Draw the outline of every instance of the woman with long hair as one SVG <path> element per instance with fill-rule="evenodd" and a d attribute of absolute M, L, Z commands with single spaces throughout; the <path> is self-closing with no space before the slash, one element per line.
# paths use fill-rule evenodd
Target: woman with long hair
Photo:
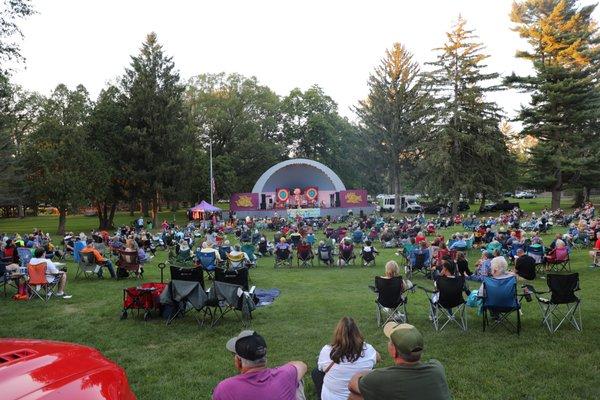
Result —
<path fill-rule="evenodd" d="M 346 400 L 349 395 L 348 384 L 353 375 L 358 372 L 373 369 L 375 365 L 380 359 L 378 352 L 369 344 L 365 342 L 364 338 L 354 320 L 350 317 L 343 317 L 336 326 L 331 343 L 323 347 L 318 358 L 317 367 L 312 374 L 318 399 L 327 400 Z"/>

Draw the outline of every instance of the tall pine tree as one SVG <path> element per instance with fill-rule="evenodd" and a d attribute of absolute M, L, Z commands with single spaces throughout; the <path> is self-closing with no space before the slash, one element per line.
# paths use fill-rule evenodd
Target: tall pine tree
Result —
<path fill-rule="evenodd" d="M 411 159 L 414 159 L 414 147 L 416 143 L 422 136 L 428 125 L 427 120 L 429 113 L 428 109 L 431 104 L 431 97 L 425 92 L 418 63 L 414 61 L 411 53 L 399 43 L 395 43 L 391 49 L 386 51 L 385 55 L 380 64 L 371 75 L 368 82 L 369 94 L 367 98 L 360 102 L 356 110 L 361 122 L 361 131 L 372 148 L 382 155 L 380 169 L 389 172 L 388 180 L 396 196 L 395 207 L 396 212 L 400 211 L 401 178 L 403 172 L 409 172 Z"/>
<path fill-rule="evenodd" d="M 532 62 L 536 74 L 529 76 L 509 76 L 506 83 L 531 95 L 531 101 L 521 109 L 520 117 L 524 125 L 523 134 L 535 136 L 539 142 L 531 151 L 532 156 L 529 161 L 532 184 L 552 192 L 552 209 L 560 208 L 561 191 L 570 186 L 587 188 L 600 177 L 600 152 L 598 146 L 598 115 L 600 108 L 600 96 L 598 88 L 598 65 L 600 53 L 598 31 L 592 16 L 595 5 L 578 8 L 578 0 L 528 0 L 513 3 L 511 20 L 516 23 L 514 30 L 529 43 L 530 49 L 517 52 L 516 56 Z"/>
<path fill-rule="evenodd" d="M 147 212 L 148 204 L 152 204 L 152 215 L 155 225 L 161 196 L 170 191 L 184 179 L 183 153 L 185 145 L 191 142 L 189 132 L 186 128 L 186 121 L 182 97 L 184 88 L 180 83 L 180 78 L 171 57 L 165 55 L 155 33 L 151 33 L 147 37 L 138 56 L 132 56 L 132 61 L 122 80 L 123 102 L 125 106 L 127 123 L 125 130 L 125 136 L 131 162 L 126 167 L 125 176 L 129 184 L 130 191 L 138 196 Z"/>
<path fill-rule="evenodd" d="M 486 98 L 486 94 L 500 89 L 495 83 L 500 75 L 487 72 L 485 61 L 489 56 L 483 53 L 484 46 L 478 42 L 473 30 L 466 29 L 466 20 L 460 17 L 451 32 L 447 32 L 447 42 L 441 47 L 436 61 L 429 64 L 434 68 L 426 74 L 432 91 L 436 98 L 436 125 L 421 142 L 420 178 L 425 192 L 441 194 L 446 198 L 453 201 L 452 213 L 456 214 L 459 200 L 461 196 L 473 198 L 478 192 L 484 196 L 497 196 L 507 185 L 511 178 L 513 162 L 499 128 L 501 116 L 499 107 Z"/>

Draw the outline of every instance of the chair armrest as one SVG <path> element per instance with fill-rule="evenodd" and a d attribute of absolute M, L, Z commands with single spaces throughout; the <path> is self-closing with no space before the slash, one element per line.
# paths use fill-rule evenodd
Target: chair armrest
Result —
<path fill-rule="evenodd" d="M 372 285 L 368 285 L 369 289 L 375 293 L 378 293 L 378 291 L 376 287 Z"/>
<path fill-rule="evenodd" d="M 255 290 L 256 290 L 256 286 L 252 286 L 249 291 L 248 293 L 250 294 L 254 294 Z"/>

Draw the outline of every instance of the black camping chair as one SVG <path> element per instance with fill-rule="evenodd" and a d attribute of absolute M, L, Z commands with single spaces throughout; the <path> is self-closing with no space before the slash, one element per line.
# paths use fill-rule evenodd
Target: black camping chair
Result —
<path fill-rule="evenodd" d="M 370 251 L 367 251 L 363 248 L 361 251 L 361 256 L 363 263 L 364 266 L 376 266 L 376 255 L 377 253 L 372 246 Z"/>
<path fill-rule="evenodd" d="M 210 308 L 206 307 L 208 301 L 208 297 L 204 288 L 204 280 L 203 269 L 199 267 L 190 268 L 174 265 L 170 265 L 171 281 L 165 290 L 161 295 L 161 302 L 173 305 L 176 309 L 168 316 L 166 324 L 169 325 L 173 320 L 179 316 L 185 316 L 189 310 L 195 309 L 198 313 L 194 317 L 201 327 L 207 314 L 210 314 L 212 321 L 212 316 Z M 203 316 L 202 321 L 197 317 L 203 311 Z"/>
<path fill-rule="evenodd" d="M 252 311 L 256 308 L 253 299 L 255 287 L 254 286 L 248 291 L 244 291 L 242 286 L 215 280 L 211 288 L 208 293 L 208 306 L 212 308 L 211 316 L 215 317 L 212 322 L 212 326 L 216 325 L 225 315 L 231 312 L 237 317 L 244 327 L 249 327 L 252 316 Z"/>
<path fill-rule="evenodd" d="M 568 322 L 578 331 L 582 330 L 581 312 L 580 305 L 581 300 L 575 295 L 576 291 L 580 290 L 578 273 L 560 274 L 552 273 L 554 274 L 547 274 L 547 283 L 549 290 L 542 292 L 536 291 L 532 285 L 526 285 L 524 286 L 534 293 L 538 302 L 542 316 L 542 322 L 548 329 L 550 333 L 556 332 L 564 322 Z M 539 296 L 551 293 L 550 300 Z"/>
<path fill-rule="evenodd" d="M 426 294 L 430 305 L 430 318 L 436 331 L 441 331 L 451 322 L 455 323 L 462 331 L 467 331 L 466 304 L 463 294 L 465 286 L 465 282 L 463 277 L 448 278 L 450 277 L 440 276 L 436 282 L 436 290 L 432 291 L 422 287 Z"/>
<path fill-rule="evenodd" d="M 217 268 L 215 271 L 214 281 L 223 282 L 240 286 L 246 291 L 248 291 L 249 285 L 249 271 L 248 267 L 242 267 L 240 268 L 227 268 L 229 269 Z"/>
<path fill-rule="evenodd" d="M 491 277 L 486 277 L 483 282 L 484 292 L 479 294 L 482 300 L 483 322 L 483 332 L 488 325 L 492 329 L 502 325 L 510 332 L 515 332 L 519 335 L 521 328 L 520 311 L 521 307 L 517 293 L 517 279 L 513 275 L 512 277 L 503 279 L 498 279 Z M 510 314 L 516 313 L 516 324 L 510 320 Z"/>
<path fill-rule="evenodd" d="M 408 322 L 408 318 L 406 306 L 407 302 L 407 297 L 405 294 L 407 290 L 404 286 L 404 282 L 400 276 L 387 279 L 377 276 L 375 279 L 375 286 L 369 286 L 372 291 L 377 294 L 376 305 L 376 316 L 378 326 L 382 326 L 389 321 Z"/>

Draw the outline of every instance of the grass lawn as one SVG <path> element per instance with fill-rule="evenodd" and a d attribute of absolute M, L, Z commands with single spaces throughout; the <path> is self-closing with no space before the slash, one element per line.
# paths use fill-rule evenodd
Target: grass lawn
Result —
<path fill-rule="evenodd" d="M 140 399 L 208 399 L 218 381 L 235 373 L 231 356 L 224 348 L 225 342 L 242 328 L 231 314 L 215 328 L 199 328 L 191 316 L 176 321 L 169 327 L 158 317 L 146 323 L 134 317 L 120 322 L 123 287 L 136 285 L 134 280 L 123 281 L 74 279 L 76 266 L 69 262 L 69 280 L 67 291 L 74 295 L 70 300 L 52 299 L 46 306 L 39 301 L 17 302 L 0 297 L 0 336 L 50 339 L 81 343 L 96 348 L 125 368 L 132 388 Z M 455 399 L 600 399 L 600 385 L 597 378 L 600 371 L 600 323 L 597 316 L 600 312 L 600 271 L 589 270 L 587 251 L 578 250 L 572 257 L 572 269 L 580 273 L 584 332 L 576 332 L 569 326 L 551 336 L 540 324 L 540 315 L 536 301 L 523 304 L 523 327 L 520 337 L 500 330 L 482 333 L 481 320 L 472 309 L 468 309 L 470 330 L 462 332 L 450 325 L 441 333 L 434 332 L 427 317 L 428 305 L 423 292 L 411 293 L 408 306 L 409 320 L 421 330 L 425 337 L 425 358 L 437 358 L 445 367 L 450 389 Z M 329 269 L 325 268 L 273 270 L 273 258 L 260 259 L 257 268 L 251 271 L 251 283 L 261 288 L 279 288 L 282 294 L 272 305 L 255 311 L 252 327 L 266 338 L 269 348 L 269 365 L 277 365 L 289 360 L 301 360 L 313 367 L 321 347 L 330 340 L 333 328 L 340 317 L 349 315 L 355 318 L 368 342 L 383 354 L 382 366 L 391 365 L 384 335 L 376 325 L 374 296 L 367 287 L 382 272 L 385 261 L 396 258 L 392 250 L 381 250 L 376 267 L 367 269 L 357 266 Z M 39 217 L 20 220 L 0 220 L 0 231 L 28 232 L 33 226 L 55 231 L 56 217 Z M 90 231 L 98 221 L 94 218 L 70 217 L 67 229 L 75 231 Z M 158 256 L 146 268 L 146 281 L 157 281 L 159 277 L 157 263 L 165 259 L 167 252 L 158 252 Z M 310 377 L 305 387 L 308 398 L 314 399 Z M 118 216 L 118 222 L 130 222 L 127 214 Z M 536 287 L 545 288 L 545 280 L 537 279 Z M 477 257 L 476 251 L 470 251 L 471 266 Z M 423 278 L 416 278 L 416 284 L 429 285 Z M 551 235 L 543 237 L 549 244 Z M 446 238 L 453 231 L 445 230 Z"/>

